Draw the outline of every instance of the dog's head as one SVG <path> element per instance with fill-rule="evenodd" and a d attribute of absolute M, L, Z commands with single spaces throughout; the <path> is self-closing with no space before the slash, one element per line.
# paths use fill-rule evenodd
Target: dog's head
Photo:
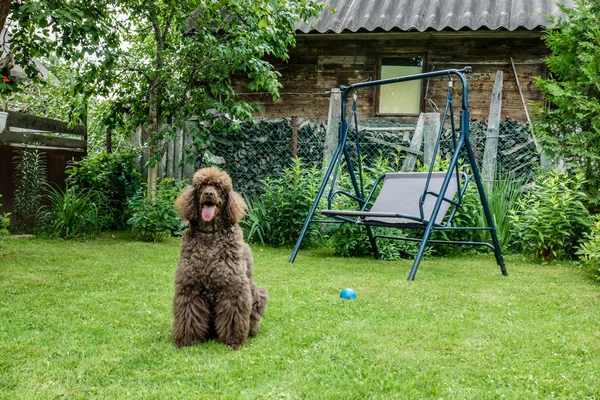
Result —
<path fill-rule="evenodd" d="M 176 201 L 175 205 L 181 217 L 193 223 L 196 222 L 222 227 L 233 225 L 240 221 L 245 215 L 247 207 L 241 195 L 236 192 L 232 189 L 232 183 L 231 179 L 227 173 L 215 167 L 208 167 L 200 170 L 196 172 L 193 178 L 193 186 L 186 188 Z"/>

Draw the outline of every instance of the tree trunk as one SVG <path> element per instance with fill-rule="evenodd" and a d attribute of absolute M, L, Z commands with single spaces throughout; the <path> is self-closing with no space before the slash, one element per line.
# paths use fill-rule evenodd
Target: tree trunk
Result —
<path fill-rule="evenodd" d="M 157 135 L 159 128 L 159 113 L 160 95 L 159 91 L 160 79 L 160 73 L 163 68 L 163 60 L 162 56 L 165 46 L 165 42 L 168 32 L 170 23 L 167 22 L 163 32 L 161 32 L 159 20 L 154 9 L 150 9 L 150 18 L 153 28 L 154 37 L 156 44 L 155 74 L 150 82 L 149 95 L 149 132 L 150 136 Z M 158 161 L 153 165 L 149 165 L 148 170 L 148 178 L 147 183 L 148 191 L 147 196 L 153 200 L 156 199 L 158 171 Z M 160 144 L 155 140 L 149 150 L 149 158 L 152 159 L 160 150 Z"/>
<path fill-rule="evenodd" d="M 9 13 L 12 2 L 12 0 L 0 0 L 0 32 L 1 32 L 5 25 L 6 20 Z"/>
<path fill-rule="evenodd" d="M 149 126 L 148 128 L 150 136 L 157 134 L 158 130 L 158 77 L 154 77 L 150 87 L 149 100 Z M 154 201 L 156 198 L 158 171 L 158 161 L 153 164 L 149 164 L 147 176 L 147 196 Z M 159 144 L 155 142 L 149 149 L 149 159 L 153 159 L 159 150 Z"/>

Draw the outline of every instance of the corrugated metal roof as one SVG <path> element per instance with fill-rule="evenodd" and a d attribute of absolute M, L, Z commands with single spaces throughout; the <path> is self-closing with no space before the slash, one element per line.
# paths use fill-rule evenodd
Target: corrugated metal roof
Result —
<path fill-rule="evenodd" d="M 511 31 L 521 28 L 531 30 L 548 25 L 545 14 L 557 15 L 561 13 L 556 0 L 324 0 L 338 11 L 334 13 L 326 9 L 314 23 L 298 24 L 297 31 L 304 33 L 312 33 L 372 31 L 388 31 L 397 30 L 401 31 L 454 30 L 503 29 Z M 559 0 L 558 2 L 569 6 L 573 6 L 573 0 Z"/>

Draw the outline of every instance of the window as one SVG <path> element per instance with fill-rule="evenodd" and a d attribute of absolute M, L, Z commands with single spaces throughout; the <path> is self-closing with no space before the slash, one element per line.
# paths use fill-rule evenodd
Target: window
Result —
<path fill-rule="evenodd" d="M 378 114 L 409 114 L 416 115 L 420 113 L 422 80 L 411 81 L 379 86 L 379 93 Z M 424 57 L 420 56 L 413 56 L 411 57 L 381 57 L 380 78 L 383 79 L 391 78 L 423 73 Z"/>

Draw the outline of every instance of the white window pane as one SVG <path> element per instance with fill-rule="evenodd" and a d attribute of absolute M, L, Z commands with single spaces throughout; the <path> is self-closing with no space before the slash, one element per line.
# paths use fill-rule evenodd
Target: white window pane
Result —
<path fill-rule="evenodd" d="M 418 114 L 420 110 L 421 92 L 421 80 L 412 81 L 379 86 L 380 90 L 379 113 L 386 114 Z M 417 74 L 422 72 L 422 66 L 417 66 L 382 65 L 381 70 L 381 78 L 384 79 L 409 75 Z"/>

